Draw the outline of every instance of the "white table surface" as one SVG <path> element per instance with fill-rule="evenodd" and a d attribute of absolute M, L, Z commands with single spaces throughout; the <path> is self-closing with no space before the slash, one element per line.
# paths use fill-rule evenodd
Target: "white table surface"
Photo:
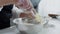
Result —
<path fill-rule="evenodd" d="M 0 29 L 0 34 L 17 34 L 19 32 L 16 27 L 16 26 L 11 27 L 13 28 L 8 28 L 1 30 Z"/>
<path fill-rule="evenodd" d="M 48 28 L 44 27 L 46 28 L 43 27 L 41 32 L 38 33 L 41 34 L 60 34 L 60 21 L 58 20 L 53 19 L 49 21 L 49 25 L 50 24 L 54 25 L 54 27 L 46 27 Z M 2 30 L 0 30 L 0 34 L 17 34 L 18 32 L 18 31 L 15 26 L 13 28 L 9 28 Z"/>
<path fill-rule="evenodd" d="M 53 19 L 49 21 L 49 24 L 55 26 L 53 27 L 46 27 L 48 28 L 44 27 L 46 28 L 43 27 L 41 32 L 38 34 L 60 34 L 60 20 L 57 20 Z"/>

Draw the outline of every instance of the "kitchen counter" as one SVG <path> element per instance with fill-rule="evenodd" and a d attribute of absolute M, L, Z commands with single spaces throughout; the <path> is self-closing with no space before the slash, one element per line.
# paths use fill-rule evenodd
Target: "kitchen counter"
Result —
<path fill-rule="evenodd" d="M 42 28 L 42 31 L 38 34 L 60 34 L 60 20 L 55 19 L 51 19 L 53 20 L 50 20 L 48 24 L 53 26 L 47 26 Z"/>
<path fill-rule="evenodd" d="M 12 26 L 12 27 L 1 30 L 0 29 L 0 34 L 17 34 L 19 32 L 16 27 L 17 26 Z"/>

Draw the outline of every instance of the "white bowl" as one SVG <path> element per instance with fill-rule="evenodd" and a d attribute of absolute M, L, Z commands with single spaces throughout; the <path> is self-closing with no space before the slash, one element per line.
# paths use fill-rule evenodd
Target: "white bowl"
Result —
<path fill-rule="evenodd" d="M 17 27 L 20 31 L 24 31 L 28 33 L 29 34 L 38 34 L 38 31 L 39 33 L 42 29 L 42 26 L 39 24 L 33 24 L 29 23 L 31 24 L 27 23 L 23 23 L 22 19 L 21 18 L 17 18 L 12 21 L 17 24 Z"/>

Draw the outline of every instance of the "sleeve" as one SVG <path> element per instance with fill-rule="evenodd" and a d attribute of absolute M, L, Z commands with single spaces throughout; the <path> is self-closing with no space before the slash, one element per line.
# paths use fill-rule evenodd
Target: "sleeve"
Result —
<path fill-rule="evenodd" d="M 15 5 L 19 8 L 23 8 L 28 10 L 32 8 L 33 6 L 31 2 L 29 1 L 31 0 L 18 0 L 18 3 Z"/>

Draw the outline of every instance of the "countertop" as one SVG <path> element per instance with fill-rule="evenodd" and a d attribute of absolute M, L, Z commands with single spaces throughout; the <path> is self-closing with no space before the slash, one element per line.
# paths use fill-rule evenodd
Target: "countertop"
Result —
<path fill-rule="evenodd" d="M 17 26 L 13 26 L 2 30 L 0 30 L 0 34 L 18 34 L 19 31 L 18 30 L 16 27 Z"/>
<path fill-rule="evenodd" d="M 54 19 L 50 20 L 48 23 L 49 25 L 53 25 L 51 26 L 49 26 L 43 27 L 41 32 L 38 33 L 41 34 L 60 34 L 60 20 Z"/>

